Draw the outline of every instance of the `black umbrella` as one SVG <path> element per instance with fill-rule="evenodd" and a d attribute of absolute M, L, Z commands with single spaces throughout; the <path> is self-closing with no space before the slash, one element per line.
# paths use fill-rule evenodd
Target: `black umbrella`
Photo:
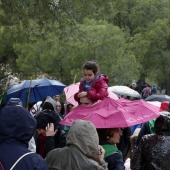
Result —
<path fill-rule="evenodd" d="M 144 100 L 147 101 L 160 101 L 158 102 L 169 101 L 170 103 L 170 96 L 166 95 L 159 95 L 153 94 L 155 95 L 151 95 Z"/>

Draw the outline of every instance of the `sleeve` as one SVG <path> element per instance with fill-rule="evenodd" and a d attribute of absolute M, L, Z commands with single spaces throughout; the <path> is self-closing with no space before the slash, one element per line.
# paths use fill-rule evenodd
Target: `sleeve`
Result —
<path fill-rule="evenodd" d="M 87 97 L 91 100 L 95 100 L 93 101 L 97 100 L 101 100 L 108 96 L 108 87 L 107 83 L 103 80 L 99 81 L 101 82 L 96 82 L 95 86 L 93 87 L 92 85 L 92 87 L 87 93 Z"/>
<path fill-rule="evenodd" d="M 149 126 L 148 122 L 145 123 L 143 123 L 143 124 L 137 138 L 136 142 L 136 146 L 138 146 L 140 142 L 140 141 L 144 135 L 151 133 L 149 131 Z"/>
<path fill-rule="evenodd" d="M 49 152 L 54 149 L 55 149 L 55 145 L 54 136 L 46 136 L 45 147 L 45 155 L 49 154 L 47 153 Z"/>
<path fill-rule="evenodd" d="M 143 142 L 143 138 L 142 138 L 139 144 L 138 149 L 137 147 L 134 151 L 134 156 L 131 161 L 131 166 L 133 170 L 141 170 L 142 169 L 141 165 L 142 167 L 142 152 Z"/>
<path fill-rule="evenodd" d="M 55 137 L 55 147 L 58 148 L 62 148 L 66 146 L 66 142 L 67 132 L 65 130 L 61 130 L 60 133 L 58 133 Z"/>
<path fill-rule="evenodd" d="M 130 138 L 131 134 L 130 127 L 125 127 L 127 128 L 123 128 L 123 132 L 122 135 L 120 139 L 120 141 L 117 145 L 118 149 L 122 152 L 124 161 L 125 159 L 126 158 L 128 153 L 130 149 Z"/>
<path fill-rule="evenodd" d="M 52 150 L 56 148 L 62 148 L 66 146 L 66 140 L 67 132 L 66 132 L 63 130 L 62 130 L 54 136 L 48 136 L 46 137 L 45 150 L 46 155 Z"/>
<path fill-rule="evenodd" d="M 33 169 L 38 170 L 48 170 L 48 167 L 45 160 L 43 159 L 44 160 L 39 160 L 38 163 L 37 167 Z"/>
<path fill-rule="evenodd" d="M 99 163 L 99 164 L 103 169 L 104 170 L 108 170 L 107 165 L 108 165 L 104 160 Z"/>
<path fill-rule="evenodd" d="M 83 83 L 82 84 L 83 79 L 82 81 L 81 79 L 79 87 L 79 91 L 78 92 L 74 94 L 74 98 L 76 102 L 77 101 L 79 104 L 80 98 L 79 100 L 78 94 L 82 91 L 83 87 L 82 89 Z"/>
<path fill-rule="evenodd" d="M 74 97 L 75 101 L 79 102 L 79 99 L 78 94 L 81 92 L 78 92 L 74 94 Z"/>
<path fill-rule="evenodd" d="M 125 170 L 125 168 L 123 158 L 117 151 L 116 153 L 114 153 L 106 158 L 106 162 L 108 163 L 108 170 Z"/>
<path fill-rule="evenodd" d="M 49 170 L 56 170 L 61 169 L 61 163 L 58 163 L 59 160 L 62 159 L 60 154 L 59 153 L 61 150 L 61 148 L 56 148 L 58 149 L 55 149 L 49 152 L 46 157 L 45 160 L 48 166 Z M 54 166 L 55 161 L 56 163 Z"/>

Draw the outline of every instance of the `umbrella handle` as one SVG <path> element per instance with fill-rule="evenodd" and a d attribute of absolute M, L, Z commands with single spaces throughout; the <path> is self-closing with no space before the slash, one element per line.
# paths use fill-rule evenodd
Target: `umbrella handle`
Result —
<path fill-rule="evenodd" d="M 73 82 L 75 84 L 76 79 L 77 75 L 75 74 Z"/>
<path fill-rule="evenodd" d="M 32 82 L 32 78 L 31 77 L 30 84 L 28 91 L 27 100 L 26 108 L 28 109 L 29 107 L 30 94 Z"/>

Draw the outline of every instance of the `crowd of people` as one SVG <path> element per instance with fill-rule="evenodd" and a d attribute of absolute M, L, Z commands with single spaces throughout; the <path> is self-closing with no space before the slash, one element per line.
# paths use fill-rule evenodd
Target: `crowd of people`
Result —
<path fill-rule="evenodd" d="M 157 119 L 149 121 L 145 123 L 131 127 L 119 128 L 96 128 L 92 122 L 83 120 L 75 120 L 70 127 L 60 124 L 60 122 L 68 113 L 76 107 L 69 102 L 64 105 L 58 94 L 52 97 L 48 96 L 42 101 L 37 102 L 31 107 L 29 111 L 24 107 L 19 99 L 15 98 L 11 98 L 6 105 L 0 109 L 0 170 L 34 170 L 32 169 L 41 170 L 98 170 L 140 170 L 153 169 L 168 170 L 170 161 L 170 145 L 169 141 L 170 137 L 170 113 L 168 112 L 169 104 L 161 110 L 160 115 Z M 74 96 L 79 105 L 92 105 L 99 100 L 102 100 L 108 96 L 108 85 L 109 77 L 100 73 L 98 64 L 94 61 L 88 61 L 83 66 L 83 77 L 80 81 L 79 90 Z M 156 93 L 156 86 L 151 87 L 145 86 L 141 92 L 143 99 L 147 97 L 145 93 L 151 94 Z M 126 162 L 130 158 L 129 167 L 126 166 Z M 137 87 L 133 84 L 133 89 Z"/>

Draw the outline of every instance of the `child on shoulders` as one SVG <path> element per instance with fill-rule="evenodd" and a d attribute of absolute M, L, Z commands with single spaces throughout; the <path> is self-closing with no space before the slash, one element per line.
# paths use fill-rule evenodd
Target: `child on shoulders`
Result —
<path fill-rule="evenodd" d="M 80 102 L 80 98 L 87 96 L 89 99 L 93 101 L 102 100 L 106 97 L 108 96 L 108 83 L 109 79 L 108 76 L 101 74 L 99 74 L 99 67 L 95 61 L 87 61 L 83 66 L 83 72 L 84 78 L 81 79 L 79 87 L 79 91 L 74 95 L 75 100 L 78 102 Z"/>

